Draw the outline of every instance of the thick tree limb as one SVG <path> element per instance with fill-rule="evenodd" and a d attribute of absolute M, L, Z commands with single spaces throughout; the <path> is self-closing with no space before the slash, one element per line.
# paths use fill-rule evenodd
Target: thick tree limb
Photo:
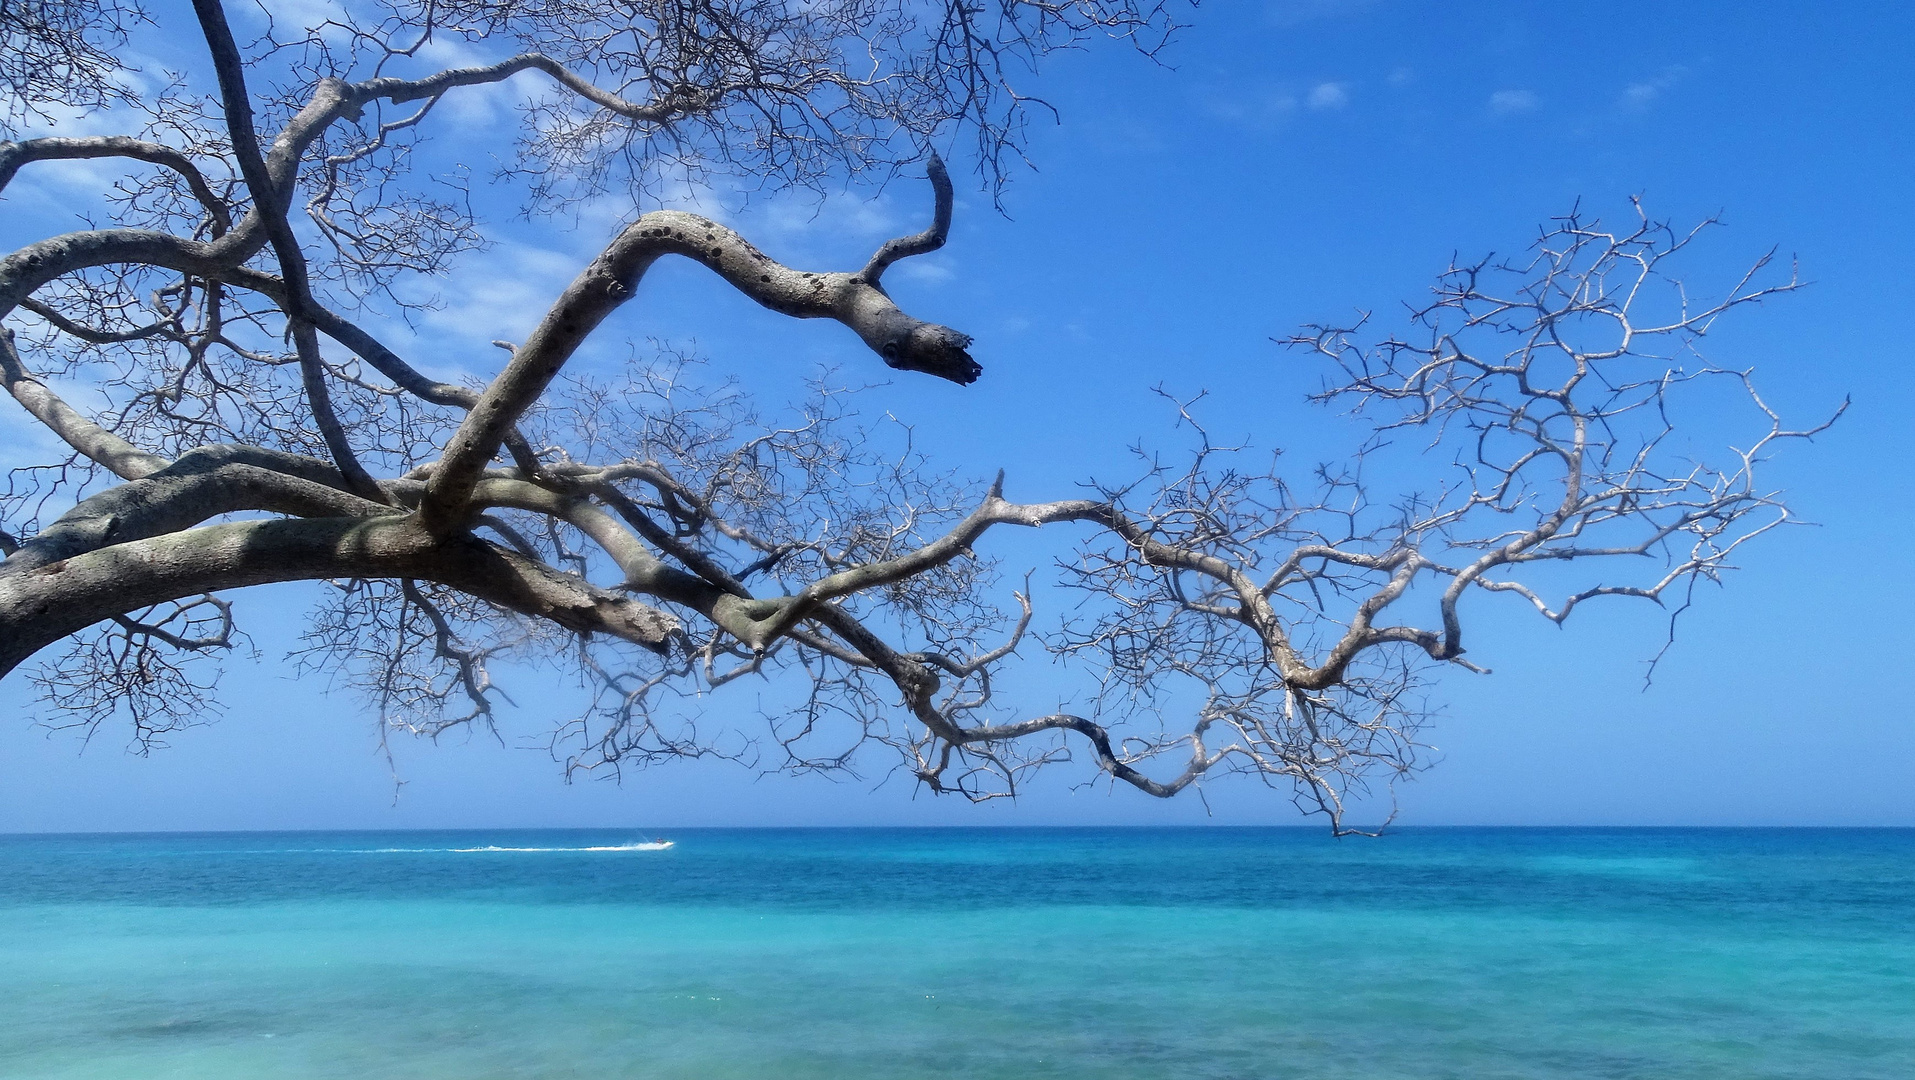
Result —
<path fill-rule="evenodd" d="M 193 451 L 168 466 L 88 498 L 26 543 L 3 564 L 5 574 L 15 575 L 101 548 L 183 530 L 220 516 L 243 511 L 261 511 L 305 517 L 365 517 L 396 512 L 390 508 L 340 489 L 337 473 L 324 467 L 329 477 L 309 478 L 283 472 L 285 455 L 253 448 L 211 447 Z"/>
<path fill-rule="evenodd" d="M 278 184 L 260 151 L 244 75 L 244 63 L 231 32 L 220 0 L 193 0 L 211 52 L 224 106 L 224 113 L 234 155 L 254 197 L 255 211 L 263 222 L 281 270 L 289 328 L 299 360 L 308 405 L 331 456 L 355 492 L 374 501 L 382 497 L 379 488 L 359 460 L 332 405 L 313 324 L 315 302 L 313 298 L 305 256 L 286 216 L 291 196 L 291 183 Z"/>
<path fill-rule="evenodd" d="M 243 224 L 215 242 L 200 242 L 149 229 L 107 229 L 72 232 L 29 244 L 0 259 L 0 317 L 4 317 L 42 286 L 61 276 L 94 267 L 121 264 L 157 266 L 214 280 L 259 252 L 266 245 L 263 229 Z"/>
<path fill-rule="evenodd" d="M 883 291 L 857 274 L 799 272 L 775 262 L 728 227 L 679 210 L 648 213 L 626 229 L 571 284 L 485 392 L 451 440 L 431 479 L 421 511 L 430 529 L 454 528 L 463 518 L 470 490 L 516 420 L 540 395 L 593 330 L 632 297 L 645 272 L 659 258 L 673 253 L 701 262 L 759 304 L 797 318 L 830 318 L 852 329 L 893 368 L 926 372 L 967 385 L 982 371 L 965 350 L 971 339 L 965 334 L 906 315 Z"/>
<path fill-rule="evenodd" d="M 180 151 L 154 142 L 122 136 L 94 136 L 79 138 L 40 138 L 17 142 L 0 142 L 0 191 L 5 189 L 22 166 L 35 161 L 93 159 L 105 157 L 124 157 L 162 166 L 180 175 L 194 196 L 206 210 L 216 239 L 231 228 L 230 211 L 224 202 L 216 195 L 195 163 Z"/>
<path fill-rule="evenodd" d="M 0 326 L 0 377 L 9 393 L 36 419 L 80 454 L 128 480 L 135 480 L 168 466 L 168 459 L 141 450 L 77 412 L 44 384 L 27 373 L 15 348 L 13 331 Z"/>
<path fill-rule="evenodd" d="M 182 597 L 267 583 L 326 578 L 414 578 L 448 585 L 516 612 L 547 620 L 580 634 L 602 633 L 654 649 L 662 649 L 677 624 L 656 609 L 469 536 L 434 538 L 403 517 L 367 519 L 275 520 L 214 525 L 108 546 L 22 573 L 0 572 L 0 677 L 48 644 L 103 619 Z"/>

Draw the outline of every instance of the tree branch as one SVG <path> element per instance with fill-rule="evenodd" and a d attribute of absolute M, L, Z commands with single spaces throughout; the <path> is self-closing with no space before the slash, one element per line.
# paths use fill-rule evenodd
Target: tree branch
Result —
<path fill-rule="evenodd" d="M 920 233 L 887 241 L 859 273 L 871 286 L 879 286 L 882 275 L 892 264 L 902 259 L 937 251 L 945 244 L 951 224 L 954 195 L 948 172 L 940 157 L 932 150 L 927 161 L 927 176 L 933 186 L 934 198 L 933 225 Z"/>
<path fill-rule="evenodd" d="M 701 262 L 759 304 L 796 318 L 831 318 L 852 329 L 893 368 L 926 372 L 967 385 L 982 371 L 965 350 L 971 339 L 962 333 L 906 315 L 885 293 L 856 274 L 798 272 L 773 261 L 732 230 L 702 217 L 677 211 L 659 211 L 645 215 L 628 228 L 575 279 L 481 397 L 450 441 L 433 475 L 421 511 L 429 528 L 442 531 L 462 522 L 470 491 L 518 417 L 535 401 L 593 330 L 631 297 L 644 274 L 659 257 L 674 253 Z"/>
<path fill-rule="evenodd" d="M 313 324 L 314 303 L 304 254 L 286 216 L 292 189 L 289 176 L 285 185 L 277 183 L 260 151 L 244 75 L 244 63 L 227 22 L 221 0 L 193 0 L 211 52 L 234 154 L 254 198 L 255 211 L 261 218 L 278 261 L 285 286 L 284 304 L 299 361 L 308 404 L 330 454 L 355 492 L 375 501 L 383 497 L 379 488 L 360 463 L 331 404 Z"/>
<path fill-rule="evenodd" d="M 25 572 L 0 571 L 0 677 L 44 646 L 100 620 L 188 596 L 266 583 L 327 578 L 415 578 L 447 585 L 510 610 L 549 621 L 579 634 L 601 633 L 661 651 L 677 624 L 658 610 L 470 536 L 433 537 L 405 518 L 389 516 L 370 519 L 285 519 L 212 525 L 101 548 Z"/>
<path fill-rule="evenodd" d="M 138 479 L 168 466 L 169 459 L 143 451 L 75 411 L 44 384 L 27 373 L 15 348 L 13 331 L 0 326 L 0 377 L 9 393 L 43 425 L 83 456 L 128 480 Z"/>
<path fill-rule="evenodd" d="M 40 138 L 17 142 L 0 142 L 0 190 L 4 190 L 22 166 L 35 161 L 89 159 L 120 157 L 135 159 L 170 169 L 182 177 L 195 198 L 205 208 L 212 223 L 212 235 L 216 240 L 231 228 L 230 210 L 214 192 L 198 168 L 188 156 L 170 147 L 148 141 L 122 136 L 93 136 L 80 138 Z"/>

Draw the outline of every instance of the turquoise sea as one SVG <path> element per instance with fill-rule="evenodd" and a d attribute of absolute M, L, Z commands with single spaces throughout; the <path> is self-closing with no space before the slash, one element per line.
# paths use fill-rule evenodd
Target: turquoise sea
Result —
<path fill-rule="evenodd" d="M 1218 829 L 677 830 L 671 850 L 632 850 L 633 833 L 563 832 L 248 834 L 0 837 L 0 1076 L 11 1078 L 876 1078 L 1894 1078 L 1915 1078 L 1915 830 L 1406 829 L 1376 840 L 1334 840 L 1318 829 Z"/>

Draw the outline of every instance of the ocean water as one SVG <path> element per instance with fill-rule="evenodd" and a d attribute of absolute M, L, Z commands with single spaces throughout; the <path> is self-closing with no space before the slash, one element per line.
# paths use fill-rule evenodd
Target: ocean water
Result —
<path fill-rule="evenodd" d="M 910 1078 L 1882 1078 L 1915 1078 L 1915 830 L 1406 829 L 1378 840 L 1335 840 L 1316 829 L 1031 830 L 679 830 L 669 850 L 634 850 L 632 833 L 544 832 L 0 837 L 0 1077 L 21 1078 Z"/>

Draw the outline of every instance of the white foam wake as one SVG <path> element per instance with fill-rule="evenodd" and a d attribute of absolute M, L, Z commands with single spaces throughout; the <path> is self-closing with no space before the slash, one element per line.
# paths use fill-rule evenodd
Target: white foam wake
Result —
<path fill-rule="evenodd" d="M 514 847 L 492 846 L 446 849 L 450 852 L 457 853 L 532 852 L 618 852 L 667 850 L 673 846 L 673 841 L 657 841 L 601 846 L 561 847 Z"/>
<path fill-rule="evenodd" d="M 462 848 L 400 848 L 356 849 L 356 853 L 597 853 L 660 851 L 674 847 L 674 841 L 665 840 L 661 841 L 596 846 L 536 847 L 521 847 L 492 845 Z"/>

